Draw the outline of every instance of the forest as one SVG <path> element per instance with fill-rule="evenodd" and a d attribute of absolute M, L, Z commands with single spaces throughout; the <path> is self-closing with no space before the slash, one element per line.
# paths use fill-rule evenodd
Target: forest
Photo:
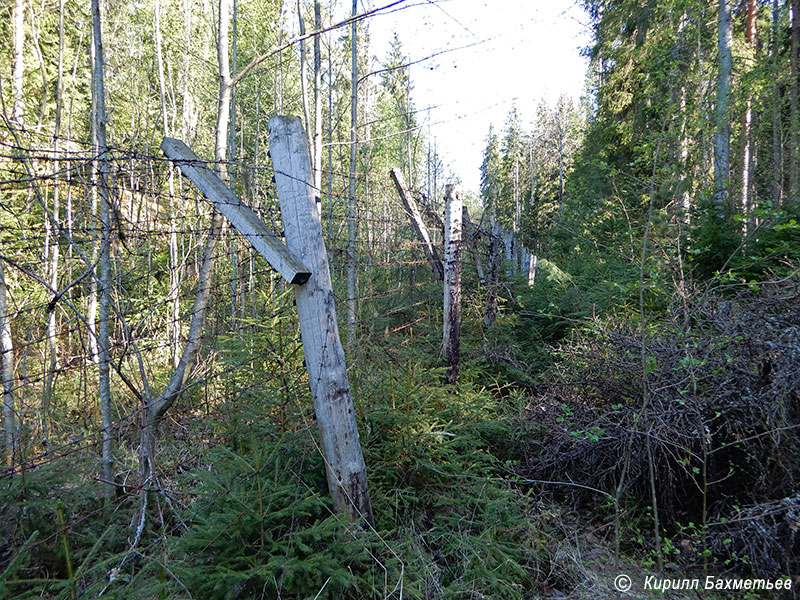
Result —
<path fill-rule="evenodd" d="M 486 122 L 479 191 L 464 188 L 447 155 L 441 155 L 415 99 L 411 55 L 402 29 L 378 52 L 370 36 L 371 22 L 428 3 L 456 14 L 461 0 L 346 2 L 308 0 L 5 0 L 0 21 L 0 370 L 3 398 L 0 479 L 0 598 L 360 599 L 707 598 L 796 598 L 800 573 L 800 0 L 578 0 L 591 33 L 584 95 L 539 101 L 534 115 L 512 104 L 503 123 Z"/>

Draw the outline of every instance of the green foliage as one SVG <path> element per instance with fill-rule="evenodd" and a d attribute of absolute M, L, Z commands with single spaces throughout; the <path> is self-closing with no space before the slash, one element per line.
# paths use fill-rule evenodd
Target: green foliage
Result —
<path fill-rule="evenodd" d="M 514 453 L 511 429 L 503 403 L 484 391 L 463 383 L 456 394 L 429 383 L 438 379 L 437 373 L 410 366 L 394 373 L 378 385 L 376 395 L 385 399 L 384 404 L 373 409 L 367 416 L 367 435 L 365 444 L 370 473 L 375 513 L 381 517 L 380 528 L 392 531 L 392 537 L 400 542 L 401 556 L 407 559 L 411 573 L 427 591 L 422 597 L 432 594 L 444 598 L 480 597 L 519 598 L 532 586 L 539 557 L 535 551 L 536 532 L 530 529 L 524 516 L 527 499 L 503 480 L 499 465 Z"/>
<path fill-rule="evenodd" d="M 353 528 L 331 514 L 325 488 L 323 466 L 320 456 L 309 448 L 307 434 L 279 434 L 275 428 L 261 426 L 250 429 L 250 438 L 240 440 L 237 451 L 220 445 L 207 456 L 214 469 L 200 468 L 191 473 L 187 482 L 195 491 L 197 498 L 183 516 L 189 530 L 171 541 L 175 572 L 180 580 L 195 597 L 216 598 L 251 597 L 262 593 L 270 597 L 299 598 L 355 598 L 367 597 L 375 581 L 377 565 L 373 556 L 382 554 L 374 534 Z M 386 568 L 395 568 L 388 559 L 384 561 Z"/>

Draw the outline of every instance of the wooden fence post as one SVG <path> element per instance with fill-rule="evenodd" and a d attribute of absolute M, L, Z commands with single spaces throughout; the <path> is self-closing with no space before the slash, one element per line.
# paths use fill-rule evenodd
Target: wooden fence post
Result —
<path fill-rule="evenodd" d="M 453 384 L 457 383 L 459 376 L 461 310 L 462 232 L 462 221 L 463 205 L 462 200 L 454 184 L 448 184 L 446 188 L 445 203 L 445 240 L 443 322 L 443 354 L 447 368 L 445 376 L 447 383 Z"/>
<path fill-rule="evenodd" d="M 206 197 L 226 218 L 275 269 L 290 283 L 301 284 L 305 283 L 311 275 L 309 268 L 298 259 L 296 255 L 292 254 L 261 220 L 255 212 L 243 203 L 225 183 L 181 140 L 164 137 L 161 146 L 166 156 L 174 161 L 180 168 L 183 175 L 190 179 Z"/>
<path fill-rule="evenodd" d="M 345 358 L 339 335 L 328 262 L 318 212 L 306 139 L 300 118 L 287 116 L 273 116 L 269 122 L 270 154 L 272 158 L 287 248 L 309 266 L 312 275 L 304 286 L 294 286 L 304 353 L 325 462 L 327 479 L 335 510 L 372 523 L 373 519 L 367 483 L 367 478 L 346 370 Z"/>
<path fill-rule="evenodd" d="M 442 280 L 444 276 L 443 266 L 436 249 L 431 240 L 418 208 L 407 187 L 402 173 L 399 169 L 393 168 L 390 172 L 390 176 L 396 187 L 405 210 L 411 220 L 418 237 L 422 244 L 427 258 L 437 279 Z"/>

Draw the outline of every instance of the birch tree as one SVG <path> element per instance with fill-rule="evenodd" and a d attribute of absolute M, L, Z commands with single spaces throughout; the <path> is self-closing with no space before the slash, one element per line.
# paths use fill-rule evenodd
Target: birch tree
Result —
<path fill-rule="evenodd" d="M 106 134 L 106 121 L 104 75 L 104 58 L 102 36 L 102 24 L 99 0 L 92 0 L 93 61 L 92 61 L 94 109 L 93 115 L 94 135 L 94 155 L 99 158 L 98 180 L 100 203 L 99 217 L 101 232 L 98 315 L 97 334 L 99 376 L 99 393 L 101 408 L 102 430 L 102 469 L 103 477 L 106 482 L 106 495 L 110 497 L 114 493 L 113 446 L 113 425 L 111 409 L 109 323 L 111 304 L 111 224 L 110 215 L 108 149 Z"/>
<path fill-rule="evenodd" d="M 789 197 L 791 202 L 797 202 L 800 192 L 800 168 L 798 164 L 800 151 L 800 10 L 800 0 L 791 0 L 791 67 L 790 106 L 789 141 Z"/>
<path fill-rule="evenodd" d="M 0 260 L 0 358 L 2 362 L 3 406 L 4 434 L 4 449 L 7 454 L 7 461 L 13 465 L 17 434 L 17 424 L 14 388 L 15 384 L 14 371 L 14 351 L 11 333 L 11 325 L 5 274 L 3 261 Z"/>
<path fill-rule="evenodd" d="M 155 427 L 175 402 L 183 390 L 188 378 L 190 366 L 194 361 L 199 350 L 210 296 L 217 244 L 223 223 L 221 213 L 214 211 L 209 228 L 205 247 L 198 275 L 198 280 L 187 339 L 179 361 L 163 391 L 154 399 L 145 396 L 141 440 L 141 462 L 142 476 L 150 484 L 155 474 Z M 215 139 L 215 171 L 226 182 L 227 174 L 224 163 L 227 158 L 228 136 L 232 82 L 230 70 L 229 45 L 230 0 L 219 0 L 217 41 L 219 85 Z"/>
<path fill-rule="evenodd" d="M 750 222 L 750 216 L 752 212 L 751 197 L 752 142 L 751 129 L 753 117 L 753 96 L 751 92 L 746 91 L 745 111 L 742 124 L 742 134 L 743 146 L 741 171 L 742 175 L 740 203 L 741 211 L 746 217 L 744 224 L 746 235 Z M 751 62 L 753 62 L 756 50 L 756 21 L 757 0 L 747 0 L 745 39 Z"/>
<path fill-rule="evenodd" d="M 732 70 L 732 38 L 730 0 L 718 0 L 718 45 L 719 59 L 717 81 L 715 116 L 714 161 L 714 208 L 719 219 L 723 221 L 729 209 L 728 204 L 730 165 L 730 97 Z"/>
<path fill-rule="evenodd" d="M 352 345 L 355 339 L 357 288 L 356 253 L 356 160 L 358 97 L 357 38 L 357 23 L 355 19 L 358 7 L 357 0 L 353 0 L 352 7 L 353 22 L 351 26 L 351 104 L 349 187 L 347 210 L 348 234 L 348 243 L 347 262 L 348 266 L 347 283 L 347 305 L 348 345 Z"/>
<path fill-rule="evenodd" d="M 24 19 L 25 5 L 24 0 L 15 0 L 13 11 L 14 48 L 13 69 L 13 105 L 12 120 L 21 125 L 23 121 L 24 107 L 23 85 L 24 73 Z"/>

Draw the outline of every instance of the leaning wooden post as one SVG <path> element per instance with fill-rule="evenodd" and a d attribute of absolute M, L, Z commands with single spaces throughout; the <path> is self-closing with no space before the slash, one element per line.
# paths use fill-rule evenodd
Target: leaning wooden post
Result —
<path fill-rule="evenodd" d="M 431 241 L 429 235 L 418 208 L 407 187 L 402 173 L 399 169 L 393 168 L 390 172 L 390 176 L 396 187 L 404 208 L 412 223 L 419 239 L 422 243 L 426 256 L 437 279 L 442 280 L 444 276 L 444 272 L 442 264 L 435 247 Z"/>
<path fill-rule="evenodd" d="M 275 116 L 269 122 L 270 154 L 272 159 L 287 248 L 307 265 L 312 274 L 306 285 L 294 287 L 304 353 L 325 462 L 327 479 L 335 510 L 372 523 L 373 519 L 368 489 L 366 472 L 346 369 L 345 358 L 338 331 L 333 292 L 313 181 L 305 135 L 299 117 Z"/>
<path fill-rule="evenodd" d="M 446 187 L 445 206 L 445 248 L 444 271 L 443 354 L 447 368 L 445 376 L 448 384 L 456 384 L 459 377 L 461 307 L 462 235 L 462 217 L 463 207 L 462 200 L 454 185 L 449 183 Z"/>

